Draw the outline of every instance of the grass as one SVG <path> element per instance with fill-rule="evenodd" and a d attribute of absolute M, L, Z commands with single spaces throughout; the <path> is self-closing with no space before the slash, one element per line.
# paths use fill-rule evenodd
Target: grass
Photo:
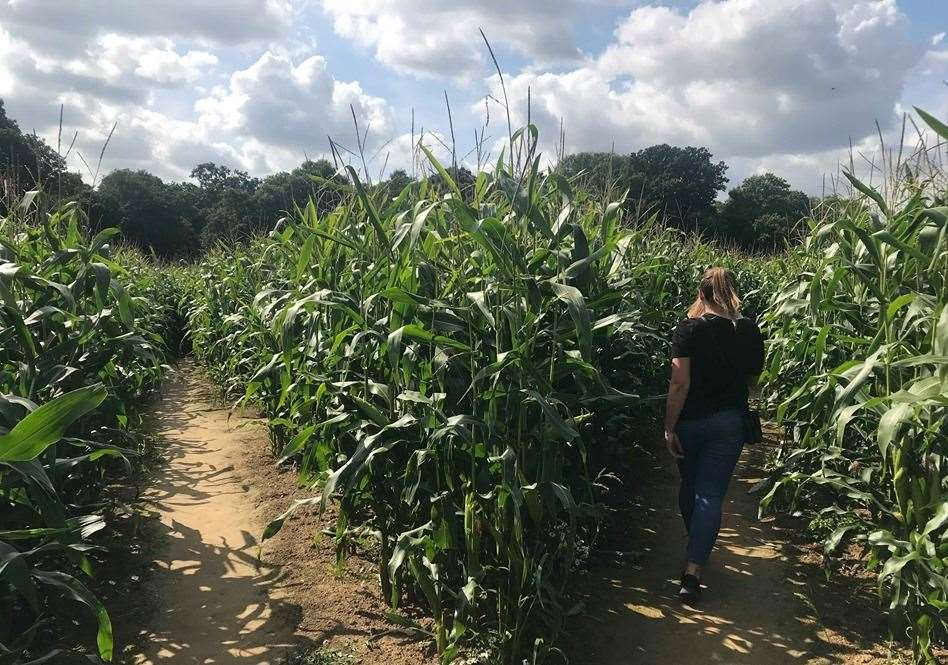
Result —
<path fill-rule="evenodd" d="M 355 661 L 348 655 L 344 653 L 323 647 L 315 648 L 306 647 L 299 650 L 286 658 L 282 662 L 283 665 L 352 665 Z"/>

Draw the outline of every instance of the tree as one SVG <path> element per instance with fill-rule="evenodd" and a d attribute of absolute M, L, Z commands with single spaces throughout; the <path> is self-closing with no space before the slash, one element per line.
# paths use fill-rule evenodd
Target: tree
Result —
<path fill-rule="evenodd" d="M 251 177 L 244 171 L 234 170 L 226 166 L 215 164 L 211 162 L 206 162 L 197 165 L 190 174 L 192 178 L 196 179 L 201 190 L 210 196 L 217 194 L 229 189 L 235 189 L 249 194 L 253 193 L 259 183 L 259 179 Z"/>
<path fill-rule="evenodd" d="M 473 200 L 476 177 L 467 167 L 461 166 L 451 166 L 445 167 L 445 171 L 457 186 L 466 202 Z M 449 189 L 441 174 L 436 172 L 428 177 L 429 186 L 434 192 L 447 193 Z"/>
<path fill-rule="evenodd" d="M 238 239 L 246 238 L 260 227 L 260 216 L 253 197 L 260 181 L 245 172 L 211 162 L 206 162 L 197 165 L 191 172 L 190 176 L 198 182 L 199 195 L 197 204 L 200 220 L 195 226 L 204 246 L 212 244 L 217 238 Z"/>
<path fill-rule="evenodd" d="M 317 161 L 308 160 L 292 171 L 276 173 L 264 179 L 257 188 L 254 194 L 254 199 L 261 221 L 266 228 L 271 228 L 280 217 L 298 206 L 303 207 L 312 198 L 319 214 L 326 214 L 335 208 L 341 200 L 343 194 L 331 185 L 324 185 L 322 181 L 345 182 L 344 178 L 336 173 L 334 167 L 327 161 L 322 159 Z"/>
<path fill-rule="evenodd" d="M 722 161 L 714 163 L 710 151 L 703 147 L 679 147 L 662 144 L 649 147 L 631 154 L 629 168 L 632 174 L 629 203 L 643 202 L 649 207 L 662 213 L 669 222 L 685 230 L 699 230 L 708 226 L 714 217 L 714 203 L 718 192 L 725 190 L 727 165 Z"/>
<path fill-rule="evenodd" d="M 39 188 L 58 198 L 72 198 L 90 191 L 78 174 L 67 171 L 65 159 L 36 135 L 23 133 L 16 122 L 7 116 L 2 98 L 0 100 L 0 212 L 3 212 L 3 199 L 18 200 L 24 192 Z"/>
<path fill-rule="evenodd" d="M 560 172 L 569 177 L 578 179 L 580 186 L 597 195 L 615 199 L 624 191 L 628 191 L 625 208 L 628 219 L 657 212 L 670 223 L 680 228 L 694 230 L 707 227 L 714 216 L 714 204 L 717 193 L 725 188 L 727 165 L 723 162 L 713 163 L 711 153 L 704 147 L 677 147 L 664 144 L 649 147 L 626 156 L 609 153 L 579 153 L 566 156 L 559 166 Z"/>
<path fill-rule="evenodd" d="M 408 174 L 402 169 L 396 169 L 390 173 L 388 179 L 380 183 L 379 187 L 383 189 L 385 199 L 390 200 L 398 196 L 405 188 L 414 182 Z"/>
<path fill-rule="evenodd" d="M 721 206 L 719 223 L 717 229 L 718 235 L 735 242 L 744 248 L 770 251 L 780 248 L 798 232 L 800 220 L 810 213 L 810 200 L 803 192 L 792 190 L 787 181 L 771 173 L 748 177 L 741 185 L 731 190 L 725 203 Z"/>
<path fill-rule="evenodd" d="M 124 240 L 143 248 L 152 250 L 158 255 L 166 258 L 189 255 L 196 250 L 196 238 L 190 223 L 179 211 L 180 193 L 174 186 L 168 186 L 159 178 L 146 172 L 122 169 L 111 172 L 103 179 L 96 193 L 101 212 L 101 225 L 119 227 Z"/>
<path fill-rule="evenodd" d="M 561 174 L 576 181 L 578 189 L 585 190 L 593 194 L 616 199 L 622 192 L 630 187 L 634 176 L 629 156 L 603 152 L 583 152 L 566 155 L 557 168 Z"/>
<path fill-rule="evenodd" d="M 205 211 L 202 207 L 203 194 L 198 186 L 189 182 L 171 182 L 165 184 L 168 196 L 179 217 L 187 222 L 195 237 L 199 237 L 206 223 Z"/>

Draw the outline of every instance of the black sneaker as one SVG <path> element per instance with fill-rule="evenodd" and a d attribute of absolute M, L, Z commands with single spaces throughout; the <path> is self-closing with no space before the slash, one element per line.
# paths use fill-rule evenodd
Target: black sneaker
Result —
<path fill-rule="evenodd" d="M 681 602 L 687 605 L 693 605 L 697 603 L 700 598 L 700 582 L 696 576 L 689 574 L 684 574 L 681 579 L 681 585 L 678 595 Z"/>

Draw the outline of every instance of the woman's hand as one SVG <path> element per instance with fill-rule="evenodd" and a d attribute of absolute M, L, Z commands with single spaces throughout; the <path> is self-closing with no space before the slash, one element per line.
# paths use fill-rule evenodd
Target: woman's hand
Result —
<path fill-rule="evenodd" d="M 673 431 L 665 430 L 665 443 L 667 448 L 671 455 L 677 459 L 681 459 L 684 458 L 684 450 L 677 434 Z"/>
<path fill-rule="evenodd" d="M 673 457 L 681 460 L 684 456 L 684 451 L 678 436 L 674 432 L 690 388 L 690 369 L 691 365 L 689 357 L 674 357 L 671 363 L 671 375 L 666 403 L 666 410 L 664 424 L 666 446 Z"/>

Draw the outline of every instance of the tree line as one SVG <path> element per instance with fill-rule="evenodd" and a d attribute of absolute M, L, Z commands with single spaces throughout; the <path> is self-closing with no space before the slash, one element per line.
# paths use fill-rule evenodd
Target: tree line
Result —
<path fill-rule="evenodd" d="M 16 193 L 39 187 L 59 198 L 79 198 L 87 205 L 93 225 L 119 227 L 125 240 L 165 258 L 191 258 L 220 240 L 237 241 L 272 228 L 284 213 L 312 198 L 320 214 L 332 210 L 340 201 L 348 181 L 328 160 L 307 160 L 295 169 L 258 178 L 236 169 L 210 162 L 199 164 L 190 172 L 191 181 L 169 183 L 144 170 L 118 169 L 105 176 L 94 190 L 66 168 L 65 159 L 38 136 L 22 132 L 15 121 L 7 117 L 0 99 L 0 214 L 6 201 L 16 200 Z M 687 232 L 696 232 L 751 251 L 774 251 L 795 239 L 800 220 L 807 215 L 813 202 L 803 193 L 792 189 L 787 181 L 771 173 L 751 176 L 720 200 L 717 195 L 725 190 L 727 165 L 702 147 L 679 147 L 661 144 L 624 155 L 609 153 L 580 153 L 568 155 L 554 168 L 577 182 L 586 195 L 616 197 L 626 192 L 624 218 L 629 224 L 654 216 Z M 402 170 L 396 170 L 376 186 L 392 198 L 414 181 Z M 449 169 L 463 192 L 473 188 L 474 174 L 464 167 Z M 440 178 L 436 174 L 430 184 L 438 188 Z"/>
<path fill-rule="evenodd" d="M 705 147 L 678 147 L 661 143 L 626 155 L 598 152 L 567 155 L 558 167 L 565 176 L 578 178 L 585 190 L 595 195 L 605 194 L 614 197 L 627 190 L 624 206 L 626 221 L 632 221 L 657 215 L 674 227 L 719 239 L 746 250 L 773 251 L 796 239 L 800 230 L 800 220 L 809 214 L 815 202 L 802 192 L 794 190 L 786 180 L 772 173 L 751 176 L 729 191 L 725 200 L 718 200 L 718 193 L 725 191 L 727 165 L 722 161 L 714 162 L 711 153 Z"/>

